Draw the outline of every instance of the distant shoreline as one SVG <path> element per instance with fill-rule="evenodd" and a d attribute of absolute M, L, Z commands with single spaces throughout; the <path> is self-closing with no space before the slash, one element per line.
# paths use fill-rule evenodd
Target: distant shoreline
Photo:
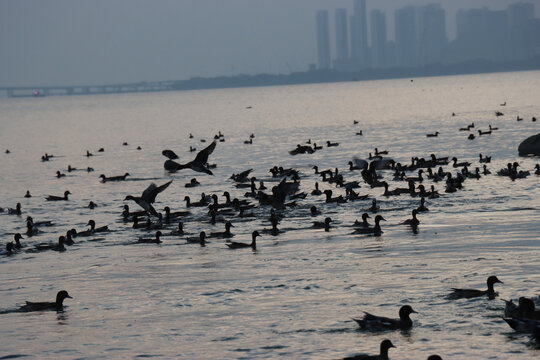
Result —
<path fill-rule="evenodd" d="M 86 95 L 143 92 L 194 90 L 232 88 L 308 84 L 338 82 L 379 80 L 425 77 L 463 75 L 521 71 L 540 70 L 540 55 L 528 60 L 507 62 L 494 62 L 487 60 L 477 60 L 451 65 L 445 65 L 437 64 L 414 68 L 394 68 L 368 69 L 357 71 L 315 70 L 285 74 L 269 74 L 222 76 L 214 77 L 195 77 L 185 80 L 178 80 L 102 85 L 31 86 L 0 87 L 0 96 L 15 97 L 34 97 L 72 95 Z"/>

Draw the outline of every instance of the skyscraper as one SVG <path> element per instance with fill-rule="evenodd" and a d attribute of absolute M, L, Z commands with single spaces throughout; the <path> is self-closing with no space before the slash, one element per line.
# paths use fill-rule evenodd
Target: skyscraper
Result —
<path fill-rule="evenodd" d="M 351 57 L 362 67 L 366 66 L 368 58 L 367 26 L 366 0 L 354 0 L 353 7 L 354 5 L 354 14 L 351 18 Z"/>
<path fill-rule="evenodd" d="M 448 41 L 446 34 L 446 29 L 445 12 L 440 4 L 430 4 L 423 7 L 419 8 L 419 20 L 417 23 L 419 27 L 418 42 L 421 65 L 440 63 L 443 57 L 443 54 L 447 47 Z"/>
<path fill-rule="evenodd" d="M 346 9 L 335 9 L 335 28 L 336 50 L 336 62 L 337 68 L 342 68 L 346 62 L 349 55 L 348 40 L 347 17 L 347 13 Z"/>
<path fill-rule="evenodd" d="M 316 14 L 316 22 L 317 44 L 317 53 L 318 65 L 319 69 L 330 69 L 330 46 L 329 23 L 329 18 L 328 11 L 324 10 L 318 10 Z"/>
<path fill-rule="evenodd" d="M 397 65 L 403 67 L 415 67 L 418 63 L 417 51 L 418 47 L 416 14 L 415 8 L 411 6 L 405 7 L 395 11 L 395 37 L 397 57 Z"/>
<path fill-rule="evenodd" d="M 373 10 L 370 15 L 371 43 L 371 66 L 375 68 L 384 67 L 388 66 L 387 59 L 387 43 L 386 20 L 386 14 L 379 10 Z"/>

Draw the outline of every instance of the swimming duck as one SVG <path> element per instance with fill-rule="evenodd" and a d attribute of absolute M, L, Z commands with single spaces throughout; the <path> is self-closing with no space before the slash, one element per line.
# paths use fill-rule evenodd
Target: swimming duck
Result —
<path fill-rule="evenodd" d="M 162 242 L 160 239 L 161 235 L 162 235 L 161 231 L 157 231 L 155 235 L 155 238 L 139 238 L 137 242 L 140 243 L 153 243 L 158 244 Z"/>
<path fill-rule="evenodd" d="M 377 203 L 376 199 L 372 199 L 372 204 L 368 210 L 369 211 L 373 213 L 377 213 L 380 209 L 380 208 L 377 204 Z"/>
<path fill-rule="evenodd" d="M 126 203 L 123 207 L 122 217 L 124 221 L 129 221 L 146 214 L 146 211 L 142 211 L 130 212 L 129 207 Z"/>
<path fill-rule="evenodd" d="M 356 136 L 362 136 L 363 134 L 363 130 L 359 130 L 361 131 L 355 133 Z"/>
<path fill-rule="evenodd" d="M 354 230 L 353 234 L 364 234 L 369 235 L 380 236 L 383 232 L 380 226 L 380 221 L 386 221 L 381 215 L 377 215 L 375 218 L 375 223 L 374 227 L 363 228 L 359 228 Z"/>
<path fill-rule="evenodd" d="M 96 225 L 94 220 L 89 220 L 87 224 L 88 226 L 89 224 L 91 233 L 102 232 L 109 232 L 108 225 L 96 228 L 95 225 Z"/>
<path fill-rule="evenodd" d="M 71 229 L 66 232 L 66 236 L 65 238 L 64 245 L 66 245 L 70 246 L 74 244 L 75 243 L 73 239 L 73 234 L 77 233 L 75 229 Z"/>
<path fill-rule="evenodd" d="M 183 223 L 181 222 L 178 223 L 178 228 L 175 230 L 174 230 L 167 234 L 168 235 L 174 236 L 179 235 L 184 235 L 185 233 L 183 227 Z"/>
<path fill-rule="evenodd" d="M 368 222 L 367 219 L 370 218 L 369 214 L 367 213 L 363 213 L 362 216 L 362 221 L 355 220 L 354 224 L 352 225 L 355 227 L 368 228 L 371 226 Z"/>
<path fill-rule="evenodd" d="M 145 189 L 140 197 L 136 197 L 129 195 L 125 197 L 124 201 L 131 200 L 135 201 L 141 207 L 154 216 L 158 216 L 158 214 L 152 205 L 155 201 L 157 195 L 161 192 L 165 190 L 172 182 L 172 180 L 158 187 L 153 183 L 151 184 Z"/>
<path fill-rule="evenodd" d="M 184 200 L 186 203 L 186 207 L 203 207 L 207 206 L 208 202 L 207 203 L 206 199 L 201 199 L 200 201 L 192 202 L 191 201 L 189 196 L 185 196 Z"/>
<path fill-rule="evenodd" d="M 59 171 L 56 172 L 56 177 L 59 178 L 67 176 Z"/>
<path fill-rule="evenodd" d="M 55 302 L 32 302 L 26 301 L 26 305 L 21 306 L 18 311 L 22 312 L 41 311 L 52 310 L 59 311 L 63 311 L 63 303 L 64 299 L 68 298 L 72 299 L 68 292 L 64 290 L 60 290 L 57 294 Z"/>
<path fill-rule="evenodd" d="M 206 233 L 203 231 L 201 231 L 198 237 L 188 238 L 186 239 L 187 243 L 198 243 L 202 246 L 205 246 L 206 242 L 207 244 L 206 237 Z"/>
<path fill-rule="evenodd" d="M 319 221 L 314 221 L 312 227 L 315 228 L 319 228 L 317 229 L 323 228 L 327 233 L 330 229 L 330 222 L 332 222 L 332 220 L 330 217 L 326 217 L 324 221 L 323 222 Z"/>
<path fill-rule="evenodd" d="M 68 197 L 69 194 L 71 194 L 70 191 L 65 191 L 63 197 L 51 195 L 47 196 L 46 199 L 48 201 L 56 201 L 69 200 Z"/>
<path fill-rule="evenodd" d="M 124 175 L 117 176 L 107 177 L 103 174 L 102 174 L 98 177 L 101 178 L 103 183 L 110 181 L 125 181 L 127 176 L 130 176 L 130 174 L 126 172 Z"/>
<path fill-rule="evenodd" d="M 535 167 L 535 173 L 536 175 L 540 175 L 540 164 L 536 164 Z"/>
<path fill-rule="evenodd" d="M 337 197 L 333 197 L 332 199 L 332 190 L 329 190 L 329 189 L 322 192 L 326 195 L 326 199 L 325 202 L 328 203 L 338 203 L 338 204 L 347 202 L 347 199 L 346 199 L 341 195 Z"/>
<path fill-rule="evenodd" d="M 520 318 L 536 320 L 540 320 L 540 310 L 535 310 L 535 304 L 533 300 L 525 297 L 520 297 L 518 301 L 518 305 L 514 304 L 512 300 L 509 301 L 502 299 L 505 303 L 505 311 L 504 313 L 505 317 L 516 317 Z"/>
<path fill-rule="evenodd" d="M 8 242 L 6 245 L 5 249 L 0 251 L 0 255 L 4 255 L 8 256 L 13 255 L 14 251 L 14 247 L 13 242 Z"/>
<path fill-rule="evenodd" d="M 401 223 L 403 225 L 417 226 L 419 223 L 419 221 L 416 216 L 418 212 L 417 209 L 413 209 L 412 212 L 412 218 L 406 220 Z"/>
<path fill-rule="evenodd" d="M 90 150 L 87 150 L 86 153 L 85 157 L 86 155 L 86 157 L 90 157 L 94 155 L 88 151 Z"/>
<path fill-rule="evenodd" d="M 418 212 L 426 212 L 430 210 L 425 206 L 425 199 L 423 196 L 420 201 L 420 206 L 416 209 L 418 214 Z"/>
<path fill-rule="evenodd" d="M 8 214 L 13 215 L 21 215 L 22 213 L 21 208 L 21 204 L 19 203 L 17 203 L 15 208 L 8 208 L 7 210 Z"/>
<path fill-rule="evenodd" d="M 210 175 L 214 174 L 205 166 L 208 162 L 208 158 L 215 148 L 217 143 L 214 140 L 209 146 L 199 152 L 195 158 L 195 159 L 185 164 L 178 164 L 172 160 L 168 160 L 164 163 L 164 167 L 167 171 L 172 172 L 176 172 L 180 170 L 189 168 L 197 172 L 202 172 Z"/>
<path fill-rule="evenodd" d="M 223 232 L 214 232 L 210 234 L 210 237 L 225 238 L 235 237 L 233 236 L 235 235 L 230 232 L 230 227 L 234 227 L 230 221 L 227 221 L 225 224 L 225 231 Z"/>
<path fill-rule="evenodd" d="M 386 155 L 388 154 L 388 151 L 385 150 L 379 151 L 378 148 L 373 149 L 375 150 L 375 156 Z"/>
<path fill-rule="evenodd" d="M 483 131 L 479 129 L 478 131 L 479 135 L 479 136 L 486 135 L 491 135 L 492 133 L 492 131 L 491 130 L 487 131 Z"/>
<path fill-rule="evenodd" d="M 322 194 L 322 191 L 319 190 L 319 186 L 318 182 L 315 182 L 315 188 L 311 193 L 311 195 L 313 195 L 317 196 Z"/>
<path fill-rule="evenodd" d="M 321 214 L 321 212 L 322 211 L 318 210 L 316 206 L 311 206 L 310 211 L 311 216 L 316 216 Z"/>
<path fill-rule="evenodd" d="M 33 196 L 31 195 L 29 190 L 27 190 L 26 194 L 24 196 L 25 198 L 29 198 Z"/>
<path fill-rule="evenodd" d="M 469 162 L 463 162 L 459 163 L 458 164 L 456 156 L 452 158 L 453 164 L 452 166 L 455 168 L 458 167 L 469 166 L 472 164 Z"/>
<path fill-rule="evenodd" d="M 395 347 L 390 340 L 386 339 L 381 342 L 380 347 L 380 353 L 377 355 L 372 355 L 362 354 L 356 355 L 349 357 L 344 358 L 343 360 L 389 360 L 388 353 L 389 349 L 391 348 L 395 348 Z"/>
<path fill-rule="evenodd" d="M 246 140 L 245 139 L 244 144 L 253 144 L 253 138 L 248 139 L 250 140 Z"/>
<path fill-rule="evenodd" d="M 64 245 L 65 241 L 65 237 L 64 236 L 60 236 L 57 244 L 50 243 L 46 243 L 36 244 L 35 247 L 38 251 L 52 250 L 61 252 L 66 250 Z"/>
<path fill-rule="evenodd" d="M 484 164 L 483 167 L 483 175 L 486 175 L 491 174 L 491 170 L 490 172 L 487 168 L 487 165 Z"/>
<path fill-rule="evenodd" d="M 469 140 L 474 140 L 475 139 L 475 135 L 471 133 L 470 133 L 468 137 Z"/>
<path fill-rule="evenodd" d="M 418 313 L 414 311 L 410 305 L 405 305 L 400 308 L 399 313 L 399 319 L 395 319 L 391 318 L 376 316 L 366 312 L 363 318 L 359 319 L 353 318 L 353 320 L 357 322 L 362 329 L 404 329 L 412 327 L 413 323 L 410 317 L 410 313 Z"/>
<path fill-rule="evenodd" d="M 528 319 L 514 317 L 512 318 L 503 318 L 504 321 L 517 332 L 528 333 L 532 333 L 535 329 L 540 327 L 540 321 Z"/>
<path fill-rule="evenodd" d="M 496 295 L 494 288 L 494 283 L 504 283 L 495 276 L 489 276 L 487 280 L 487 284 L 488 288 L 487 290 L 465 289 L 459 289 L 453 288 L 454 291 L 450 294 L 448 296 L 449 299 L 459 299 L 464 298 L 468 299 L 482 296 L 487 295 L 489 299 L 494 299 Z"/>
<path fill-rule="evenodd" d="M 258 231 L 253 231 L 252 236 L 252 242 L 249 244 L 237 242 L 233 242 L 227 243 L 226 244 L 230 249 L 234 249 L 251 247 L 252 249 L 256 249 L 256 237 L 261 236 Z"/>
<path fill-rule="evenodd" d="M 195 187 L 200 185 L 200 181 L 199 183 L 196 178 L 192 178 L 188 184 L 187 182 L 184 186 L 187 188 Z"/>
<path fill-rule="evenodd" d="M 435 133 L 430 133 L 426 134 L 426 137 L 436 137 L 440 134 L 437 130 Z"/>
<path fill-rule="evenodd" d="M 339 143 L 335 142 L 333 143 L 330 141 L 326 141 L 327 145 L 327 147 L 335 147 L 339 146 Z"/>
<path fill-rule="evenodd" d="M 21 243 L 20 242 L 21 239 L 24 239 L 20 233 L 16 233 L 14 236 L 15 245 L 14 243 L 13 247 L 16 249 L 21 249 L 22 247 Z"/>
<path fill-rule="evenodd" d="M 171 222 L 176 220 L 182 217 L 189 215 L 191 213 L 188 211 L 181 211 L 171 212 L 170 208 L 167 205 L 165 208 L 164 206 L 165 216 L 165 223 L 170 224 Z"/>
<path fill-rule="evenodd" d="M 92 201 L 91 200 L 87 206 L 89 209 L 93 209 L 99 205 L 96 204 Z"/>

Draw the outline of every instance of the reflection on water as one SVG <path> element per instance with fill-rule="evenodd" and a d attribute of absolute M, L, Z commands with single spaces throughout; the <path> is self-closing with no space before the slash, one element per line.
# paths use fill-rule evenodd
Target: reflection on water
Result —
<path fill-rule="evenodd" d="M 0 214 L 2 244 L 12 240 L 14 232 L 24 232 L 27 214 L 36 221 L 53 220 L 56 226 L 40 228 L 41 233 L 21 241 L 27 249 L 40 242 L 54 242 L 69 229 L 85 230 L 90 219 L 114 231 L 79 239 L 64 252 L 18 253 L 0 258 L 2 308 L 9 308 L 28 299 L 51 296 L 62 287 L 75 297 L 62 313 L 2 314 L 1 337 L 10 341 L 2 343 L 0 356 L 28 353 L 38 357 L 61 358 L 129 357 L 189 358 L 339 358 L 358 352 L 375 353 L 381 340 L 389 337 L 398 348 L 392 349 L 391 358 L 425 358 L 435 352 L 446 358 L 528 359 L 537 356 L 526 335 L 515 335 L 501 318 L 504 304 L 500 299 L 446 300 L 451 288 L 484 288 L 487 276 L 496 275 L 505 283 L 495 288 L 503 299 L 537 295 L 539 282 L 540 178 L 535 175 L 514 181 L 494 174 L 509 162 L 519 161 L 523 169 L 532 170 L 538 159 L 517 157 L 517 143 L 540 130 L 529 118 L 540 114 L 538 72 L 398 80 L 278 87 L 101 96 L 0 99 L 0 143 L 11 152 L 0 154 L 1 208 L 22 204 L 22 216 Z M 156 231 L 135 230 L 121 219 L 123 200 L 129 194 L 139 195 L 152 182 L 174 181 L 156 200 L 157 212 L 169 205 L 172 212 L 185 210 L 184 196 L 199 200 L 201 193 L 222 195 L 224 190 L 241 199 L 248 189 L 235 188 L 229 176 L 248 169 L 270 189 L 278 183 L 267 170 L 276 165 L 299 170 L 302 191 L 310 194 L 318 181 L 321 190 L 332 189 L 335 197 L 346 193 L 314 175 L 313 165 L 323 169 L 338 169 L 347 181 L 360 181 L 358 192 L 370 198 L 342 204 L 326 204 L 323 196 L 310 195 L 281 212 L 280 235 L 258 237 L 256 252 L 249 249 L 228 250 L 223 239 L 214 238 L 204 247 L 185 243 L 185 238 L 223 230 L 223 223 L 211 224 L 206 208 L 190 208 L 191 214 L 183 218 L 185 236 L 164 236 L 162 244 L 136 244 L 139 237 L 151 238 Z M 478 153 L 492 157 L 491 175 L 465 181 L 463 190 L 445 195 L 444 181 L 433 184 L 442 197 L 425 201 L 430 211 L 418 214 L 418 227 L 400 225 L 419 204 L 419 198 L 406 195 L 383 197 L 384 188 L 365 185 L 359 171 L 349 171 L 347 163 L 355 156 L 366 159 L 375 148 L 389 150 L 389 156 L 406 165 L 413 156 L 452 156 L 480 167 Z M 162 149 L 173 149 L 184 164 L 194 158 L 188 147 L 203 148 L 220 130 L 225 136 L 209 159 L 217 165 L 213 177 L 185 170 L 171 175 L 163 170 Z M 417 312 L 413 328 L 406 332 L 363 332 L 350 320 L 366 311 L 392 317 L 403 304 L 411 304 Z M 234 241 L 250 243 L 252 230 L 271 229 L 269 207 L 256 207 L 254 217 L 232 218 Z M 374 197 L 385 219 L 382 236 L 353 235 L 351 226 L 370 206 Z M 288 152 L 309 139 L 315 143 L 339 142 L 339 146 L 291 157 Z M 470 140 L 458 129 L 474 122 L 476 129 L 500 128 L 490 135 Z M 395 180 L 392 170 L 379 171 L 391 189 L 408 185 Z M 313 221 L 322 221 L 327 215 L 333 219 L 330 232 L 312 228 Z M 114 176 L 130 172 L 126 181 L 101 183 L 98 175 Z M 68 189 L 72 194 L 69 201 L 46 202 L 47 195 L 60 195 Z M 194 176 L 202 184 L 194 188 L 184 187 Z M 94 168 L 95 172 L 79 171 L 67 172 L 68 165 L 79 169 Z M 313 204 L 323 213 L 317 217 L 309 215 Z M 56 155 L 47 162 L 39 161 L 44 153 Z M 494 114 L 506 100 L 503 117 Z M 252 132 L 255 136 L 251 145 L 243 144 Z M 68 174 L 56 179 L 56 171 Z M 99 205 L 89 210 L 90 200 Z M 438 130 L 438 137 L 425 137 Z M 27 189 L 34 196 L 24 199 Z M 444 169 L 456 173 L 450 164 Z M 140 210 L 131 202 L 131 211 Z M 164 232 L 177 228 L 173 223 Z M 519 114 L 525 121 L 514 121 Z"/>

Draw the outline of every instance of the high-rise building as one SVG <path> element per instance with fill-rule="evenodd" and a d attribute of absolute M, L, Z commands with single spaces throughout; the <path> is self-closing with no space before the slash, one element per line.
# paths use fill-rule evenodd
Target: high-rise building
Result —
<path fill-rule="evenodd" d="M 418 58 L 417 51 L 418 47 L 416 13 L 415 7 L 410 6 L 405 7 L 395 11 L 395 37 L 397 57 L 397 65 L 401 67 L 413 67 L 418 65 Z"/>
<path fill-rule="evenodd" d="M 528 25 L 534 16 L 534 4 L 530 3 L 516 3 L 508 6 L 507 10 L 508 12 L 508 22 L 511 52 L 514 58 L 519 59 L 523 59 L 530 56 L 531 37 L 529 33 L 530 26 Z"/>
<path fill-rule="evenodd" d="M 418 12 L 419 18 L 417 22 L 419 31 L 418 36 L 418 53 L 420 56 L 421 65 L 432 64 L 441 62 L 445 51 L 447 47 L 448 41 L 446 34 L 446 23 L 445 12 L 440 4 L 430 4 L 423 7 L 420 7 Z"/>
<path fill-rule="evenodd" d="M 351 25 L 350 29 L 351 33 L 351 56 L 355 62 L 359 63 L 362 68 L 368 63 L 367 19 L 366 8 L 366 0 L 354 0 L 353 4 L 354 14 L 351 19 Z"/>
<path fill-rule="evenodd" d="M 316 14 L 316 22 L 317 44 L 317 53 L 318 65 L 319 69 L 329 69 L 331 61 L 330 58 L 330 45 L 329 22 L 329 18 L 328 11 L 324 10 L 318 10 Z"/>
<path fill-rule="evenodd" d="M 387 41 L 386 22 L 386 18 L 385 13 L 379 10 L 373 10 L 370 15 L 371 51 L 371 66 L 375 68 L 386 67 L 387 65 Z"/>
<path fill-rule="evenodd" d="M 340 69 L 344 67 L 348 59 L 349 55 L 348 36 L 347 17 L 347 13 L 346 9 L 335 9 L 335 28 L 336 50 L 336 68 Z"/>

